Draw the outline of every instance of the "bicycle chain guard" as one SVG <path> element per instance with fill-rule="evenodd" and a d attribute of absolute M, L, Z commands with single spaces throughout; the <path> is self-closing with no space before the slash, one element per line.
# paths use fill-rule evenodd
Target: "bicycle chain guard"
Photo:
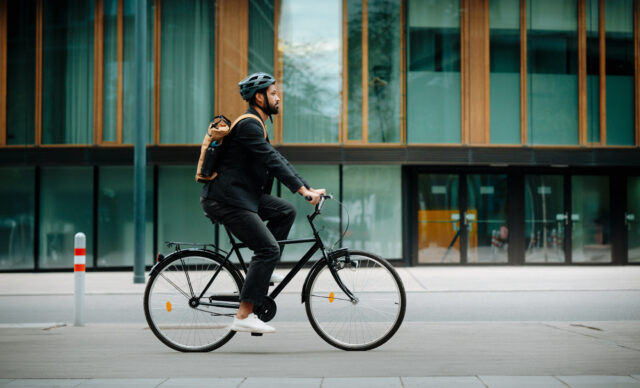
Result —
<path fill-rule="evenodd" d="M 258 305 L 256 304 L 253 311 L 258 317 L 258 318 L 264 322 L 267 322 L 273 319 L 276 314 L 277 308 L 275 300 L 269 296 L 265 296 L 262 304 Z"/>

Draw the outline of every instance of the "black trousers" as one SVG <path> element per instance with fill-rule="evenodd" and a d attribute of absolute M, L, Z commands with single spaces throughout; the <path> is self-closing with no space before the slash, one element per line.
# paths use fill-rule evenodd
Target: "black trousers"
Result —
<path fill-rule="evenodd" d="M 258 212 L 257 214 L 248 210 L 224 204 L 211 199 L 201 198 L 201 206 L 205 213 L 215 220 L 225 225 L 233 234 L 253 251 L 254 255 L 251 260 L 243 288 L 240 297 L 242 301 L 256 304 L 260 304 L 267 294 L 271 275 L 280 258 L 282 249 L 277 240 L 285 240 L 295 220 L 296 212 L 292 204 L 285 200 L 265 194 L 260 198 Z M 262 221 L 267 221 L 267 225 Z"/>

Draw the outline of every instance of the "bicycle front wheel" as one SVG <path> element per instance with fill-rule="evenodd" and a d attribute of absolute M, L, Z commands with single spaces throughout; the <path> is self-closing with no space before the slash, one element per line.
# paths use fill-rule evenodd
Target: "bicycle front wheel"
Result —
<path fill-rule="evenodd" d="M 305 296 L 306 311 L 309 321 L 316 332 L 328 343 L 343 350 L 367 350 L 375 348 L 387 342 L 399 328 L 403 320 L 406 307 L 406 297 L 403 283 L 394 268 L 385 260 L 373 254 L 360 251 L 352 251 L 340 254 L 334 262 L 338 277 L 357 300 L 353 302 L 338 285 L 326 263 L 310 274 L 309 283 Z"/>
<path fill-rule="evenodd" d="M 159 264 L 159 268 L 152 274 L 146 286 L 144 298 L 144 308 L 146 319 L 152 332 L 166 345 L 176 350 L 186 352 L 203 352 L 213 350 L 221 346 L 231 339 L 235 333 L 230 327 L 239 305 L 239 296 L 243 281 L 230 263 L 223 265 L 223 258 L 209 251 L 195 250 L 184 250 L 172 254 Z M 208 284 L 208 289 L 203 293 Z"/>

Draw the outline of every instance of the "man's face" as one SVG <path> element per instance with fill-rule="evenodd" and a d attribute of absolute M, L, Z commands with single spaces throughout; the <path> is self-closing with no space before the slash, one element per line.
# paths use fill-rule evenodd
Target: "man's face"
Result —
<path fill-rule="evenodd" d="M 278 114 L 279 110 L 280 97 L 278 95 L 278 90 L 275 83 L 268 87 L 266 91 L 267 99 L 266 110 L 267 108 L 269 114 Z"/>

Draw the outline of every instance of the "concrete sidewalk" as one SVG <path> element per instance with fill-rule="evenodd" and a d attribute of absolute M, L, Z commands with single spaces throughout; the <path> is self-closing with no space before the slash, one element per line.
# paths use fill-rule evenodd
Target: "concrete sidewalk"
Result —
<path fill-rule="evenodd" d="M 640 387 L 640 376 L 430 376 L 432 377 L 338 378 L 266 378 L 260 377 L 238 378 L 198 378 L 136 379 L 36 379 L 0 380 L 0 387 L 49 387 L 100 388 L 123 387 L 146 388 L 307 388 L 437 388 L 531 388 L 535 387 L 546 388 L 593 388 L 598 387 L 609 388 L 616 387 L 635 388 Z"/>
<path fill-rule="evenodd" d="M 640 290 L 640 266 L 591 266 L 587 267 L 569 266 L 540 266 L 530 267 L 492 266 L 490 267 L 404 267 L 396 268 L 402 279 L 407 292 L 513 291 L 555 291 L 570 290 L 577 291 L 600 290 Z M 74 282 L 73 271 L 54 273 L 0 273 L 0 295 L 67 295 L 73 293 Z M 144 284 L 133 284 L 133 272 L 93 272 L 89 270 L 86 274 L 86 294 L 144 294 Z M 308 270 L 303 268 L 282 292 L 289 293 L 299 293 Z M 289 270 L 278 268 L 277 273 L 285 275 Z"/>

